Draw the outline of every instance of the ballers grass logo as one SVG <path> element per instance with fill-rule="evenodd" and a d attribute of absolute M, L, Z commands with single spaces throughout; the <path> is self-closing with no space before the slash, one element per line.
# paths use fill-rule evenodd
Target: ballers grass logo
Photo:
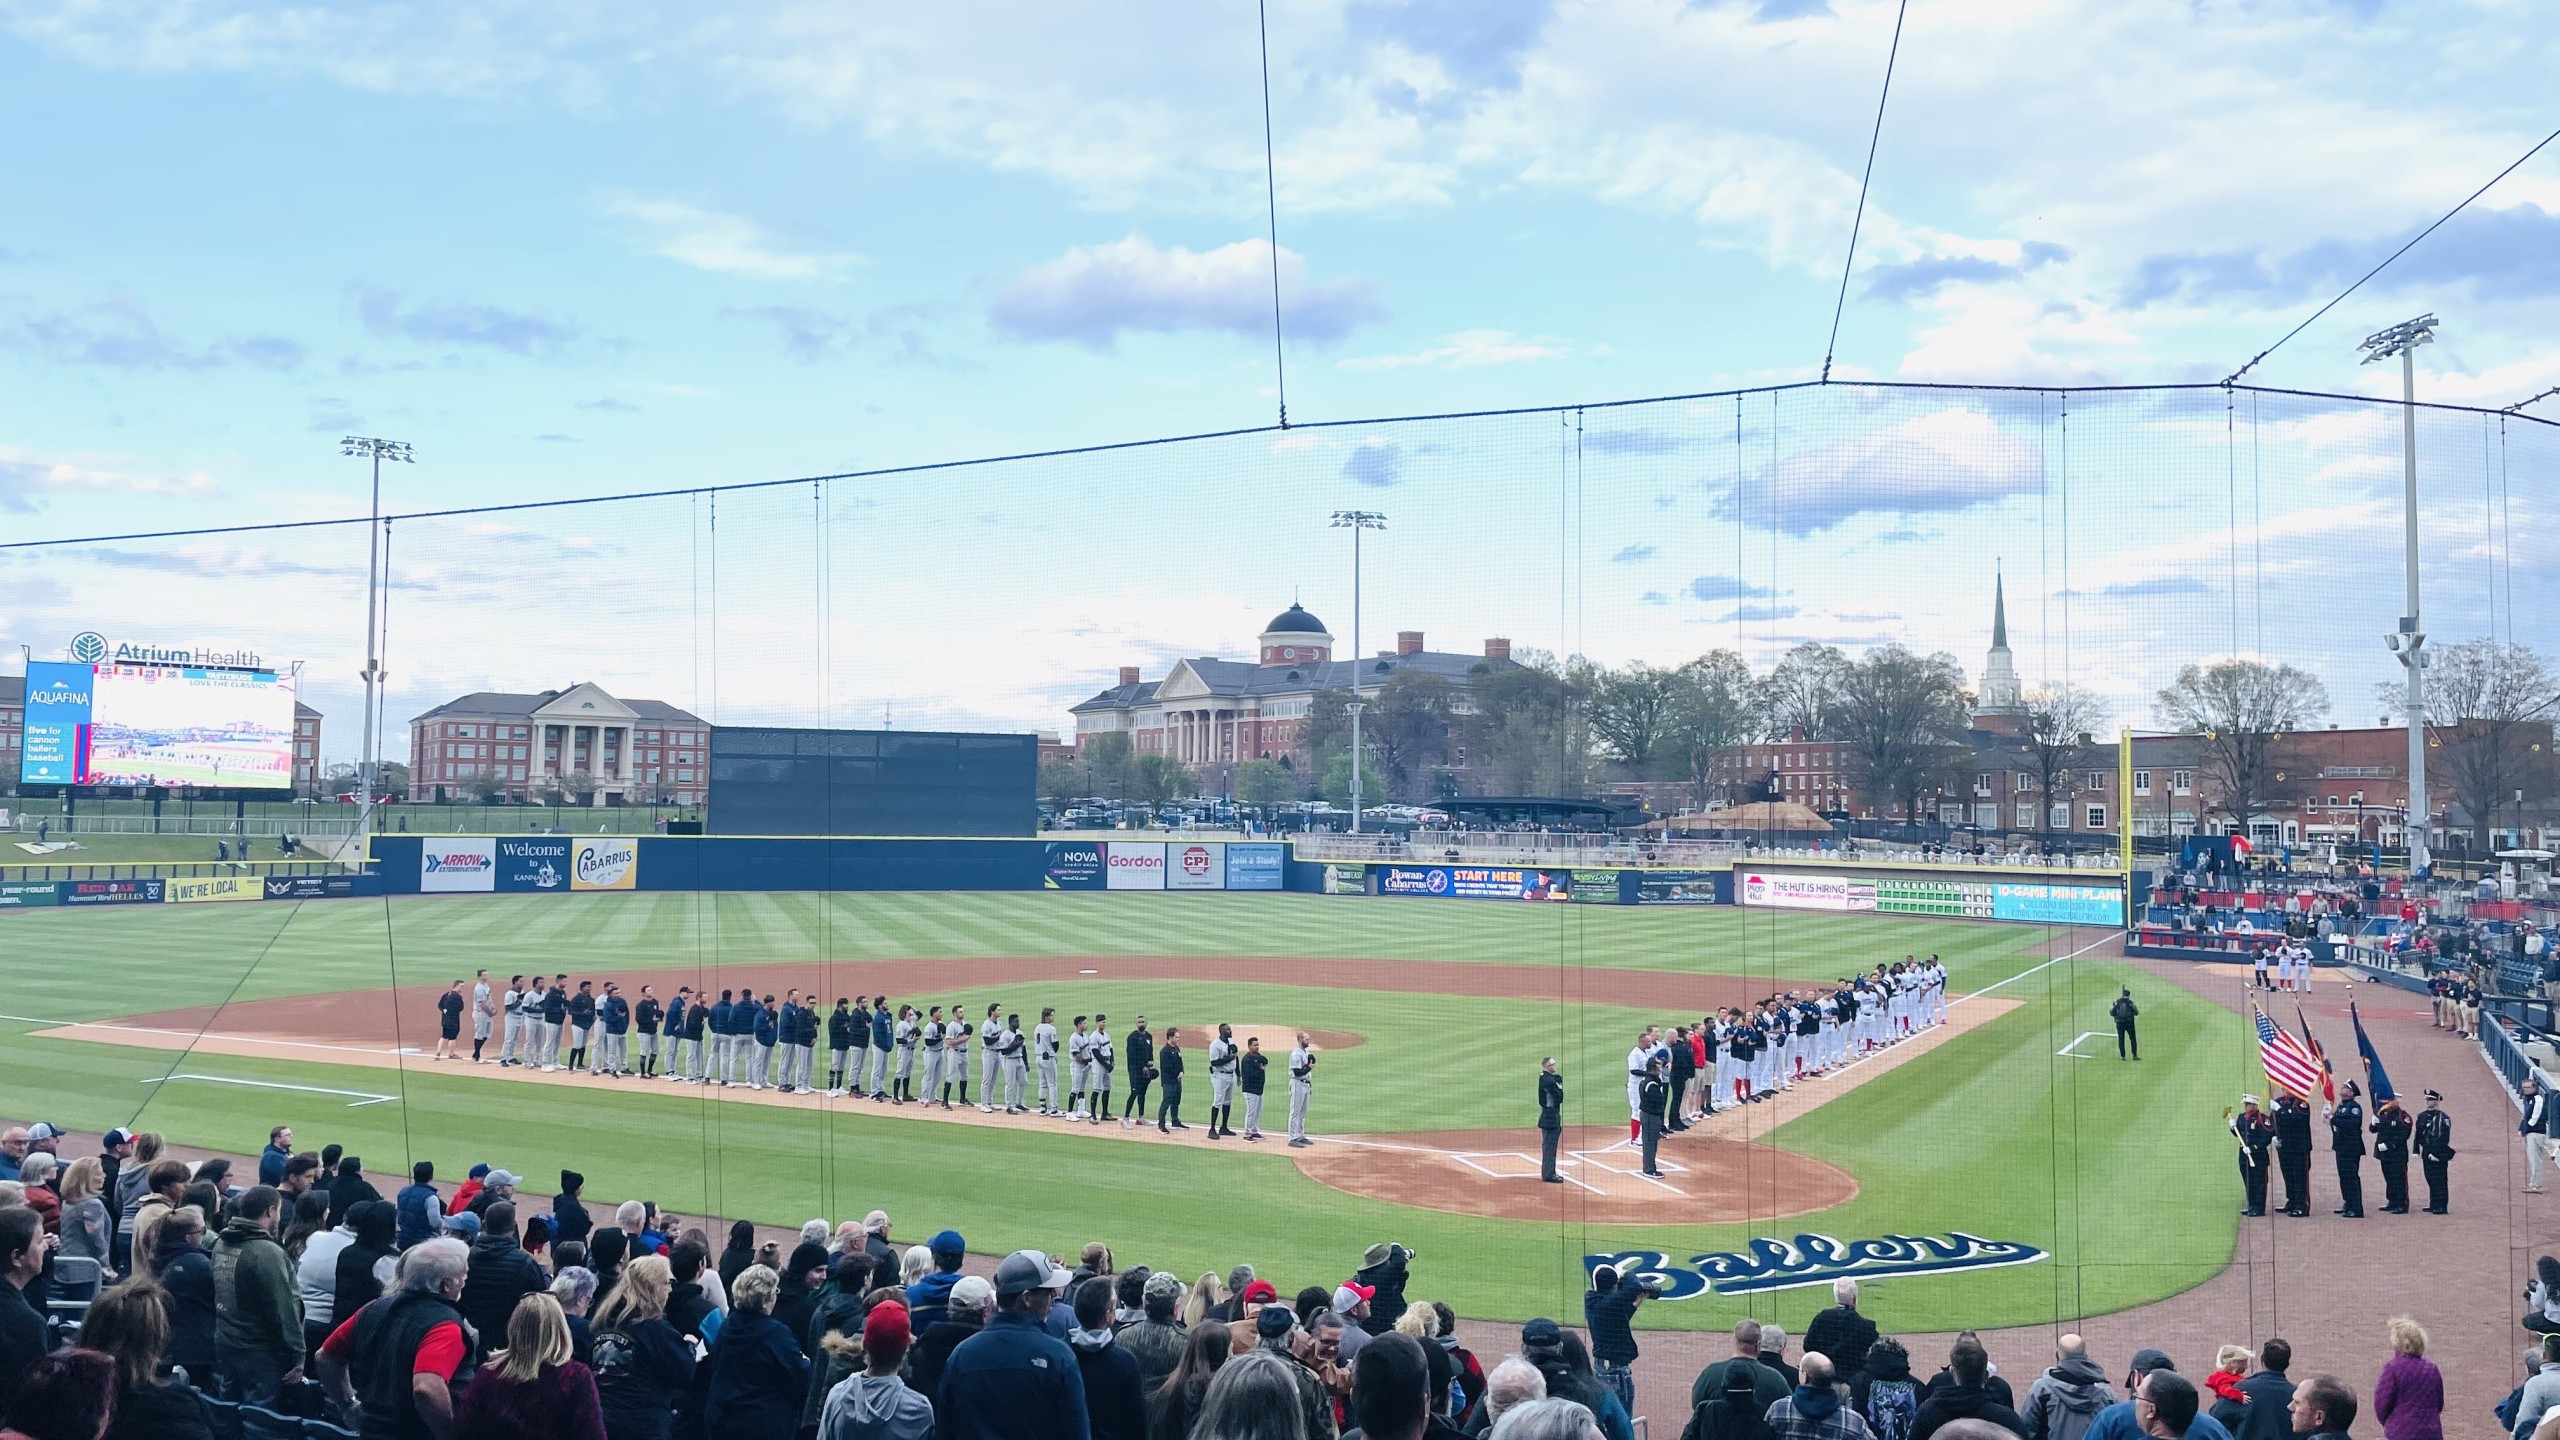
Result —
<path fill-rule="evenodd" d="M 1657 1282 L 1661 1299 L 1676 1300 L 1707 1295 L 1745 1295 L 1831 1283 L 1835 1280 L 1915 1277 L 2027 1264 L 2047 1258 L 2044 1251 L 2032 1245 L 1988 1239 L 1956 1230 L 1943 1237 L 1899 1235 L 1845 1242 L 1827 1235 L 1800 1233 L 1791 1242 L 1757 1237 L 1745 1252 L 1710 1252 L 1693 1255 L 1685 1265 L 1672 1264 L 1663 1252 L 1632 1251 L 1584 1256 L 1585 1272 L 1604 1264 Z"/>

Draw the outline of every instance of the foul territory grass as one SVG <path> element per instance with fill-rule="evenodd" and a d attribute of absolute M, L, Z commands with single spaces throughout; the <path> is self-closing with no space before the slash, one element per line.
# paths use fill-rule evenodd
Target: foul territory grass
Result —
<path fill-rule="evenodd" d="M 2202 1281 L 2229 1260 L 2237 1202 L 2217 1115 L 2240 1088 L 2247 1059 L 2242 1026 L 2221 1008 L 2103 961 L 2043 962 L 2069 945 L 2058 931 L 1903 919 L 1274 896 L 884 895 L 697 896 L 644 894 L 184 907 L 0 916 L 13 1013 L 45 1020 L 96 1018 L 238 998 L 348 992 L 347 1004 L 376 1003 L 393 967 L 408 985 L 492 971 L 660 968 L 688 978 L 701 965 L 835 959 L 849 989 L 862 957 L 1198 954 L 1375 958 L 1388 986 L 1398 959 L 1747 974 L 1782 983 L 1832 977 L 1913 950 L 1943 955 L 1959 992 L 1994 985 L 2020 1008 L 1759 1139 L 1839 1165 L 1860 1182 L 1856 1198 L 1819 1215 L 1708 1226 L 1587 1226 L 1567 1220 L 1491 1221 L 1342 1193 L 1303 1178 L 1282 1150 L 1128 1145 L 1037 1122 L 998 1132 L 887 1115 L 866 1105 L 783 1111 L 655 1086 L 602 1094 L 418 1063 L 401 1072 L 327 1062 L 196 1057 L 187 1072 L 401 1096 L 401 1102 L 348 1108 L 350 1097 L 156 1079 L 176 1062 L 170 1053 L 27 1037 L 32 1021 L 0 1021 L 0 1091 L 11 1114 L 96 1128 L 138 1120 L 181 1140 L 252 1154 L 272 1123 L 345 1144 L 379 1170 L 430 1157 L 450 1172 L 483 1159 L 548 1182 L 561 1163 L 584 1170 L 597 1197 L 649 1196 L 684 1214 L 737 1214 L 781 1224 L 888 1208 L 907 1240 L 949 1223 L 981 1252 L 1109 1239 L 1123 1259 L 1195 1274 L 1248 1258 L 1293 1286 L 1339 1280 L 1374 1239 L 1400 1239 L 1424 1254 L 1412 1292 L 1487 1318 L 1570 1311 L 1581 1255 L 1630 1249 L 1687 1257 L 1808 1230 L 1848 1239 L 1961 1231 L 2047 1250 L 2035 1265 L 1871 1285 L 1893 1329 L 2034 1323 L 2143 1303 Z M 1621 1060 L 1635 1025 L 1659 1016 L 1619 1008 L 1290 985 L 1283 965 L 1267 984 L 1087 980 L 1054 997 L 954 983 L 931 1000 L 1065 1006 L 1189 1023 L 1225 1019 L 1353 1032 L 1365 1041 L 1328 1058 L 1315 1113 L 1319 1132 L 1519 1127 L 1525 1149 L 1536 1057 L 1562 1056 L 1582 1118 L 1605 1125 L 1623 1117 Z M 1647 1306 L 1647 1325 L 1709 1329 L 1748 1311 L 1801 1324 L 1826 1297 L 1804 1290 Z M 2122 983 L 2139 987 L 2147 1059 L 2117 1062 L 2105 1009 Z M 1197 1073 L 1185 1108 L 1198 1125 L 1208 1087 Z"/>

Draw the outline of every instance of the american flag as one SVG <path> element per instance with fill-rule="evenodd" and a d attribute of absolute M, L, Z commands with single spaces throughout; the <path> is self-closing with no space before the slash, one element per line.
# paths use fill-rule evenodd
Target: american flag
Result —
<path fill-rule="evenodd" d="M 2253 1014 L 2258 1035 L 2260 1060 L 2272 1086 L 2279 1090 L 2307 1099 L 2319 1090 L 2323 1076 L 2323 1067 L 2301 1042 L 2277 1027 L 2260 1008 L 2253 1005 Z"/>

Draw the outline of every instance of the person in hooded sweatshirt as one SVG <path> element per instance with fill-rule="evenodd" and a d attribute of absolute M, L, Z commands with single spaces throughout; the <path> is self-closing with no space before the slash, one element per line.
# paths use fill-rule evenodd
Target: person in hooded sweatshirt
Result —
<path fill-rule="evenodd" d="M 946 1229 L 935 1234 L 927 1244 L 935 1269 L 906 1288 L 905 1301 L 912 1323 L 929 1329 L 944 1319 L 948 1294 L 960 1278 L 960 1269 L 966 1253 L 965 1242 L 958 1232 Z"/>
<path fill-rule="evenodd" d="M 2027 1435 L 2027 1426 L 2015 1410 L 1993 1397 L 1984 1384 L 1988 1378 L 1988 1354 L 1977 1344 L 1961 1340 L 1951 1352 L 1949 1364 L 1951 1382 L 1928 1396 L 1919 1407 L 1910 1440 L 1927 1440 L 1942 1426 L 1955 1419 L 1976 1419 L 1988 1421 L 2023 1437 Z"/>
<path fill-rule="evenodd" d="M 348 1222 L 354 1238 L 336 1254 L 332 1275 L 333 1293 L 331 1313 L 342 1322 L 385 1293 L 396 1266 L 395 1236 L 397 1217 L 396 1207 L 383 1201 L 360 1202 L 349 1209 Z"/>
<path fill-rule="evenodd" d="M 2068 1333 L 2059 1339 L 2056 1354 L 2057 1363 L 2031 1384 L 2020 1413 L 2027 1425 L 2029 1440 L 2083 1440 L 2098 1413 L 2121 1398 L 2106 1381 L 2105 1372 L 2089 1358 L 2083 1337 Z"/>
<path fill-rule="evenodd" d="M 1719 1394 L 1696 1407 L 1679 1440 L 1774 1440 L 1775 1433 L 1765 1418 L 1766 1407 L 1758 1404 L 1751 1374 L 1739 1366 L 1727 1368 L 1724 1389 Z"/>
<path fill-rule="evenodd" d="M 926 1440 L 933 1432 L 936 1412 L 926 1397 L 907 1387 L 899 1375 L 912 1339 L 909 1314 L 903 1305 L 891 1300 L 874 1307 L 861 1327 L 865 1373 L 844 1380 L 829 1393 L 818 1424 L 818 1440 Z"/>
<path fill-rule="evenodd" d="M 1074 1326 L 1066 1337 L 1082 1375 L 1091 1440 L 1144 1440 L 1146 1411 L 1137 1357 L 1115 1342 L 1112 1322 L 1114 1294 L 1109 1277 L 1094 1277 L 1082 1282 L 1073 1292 Z"/>

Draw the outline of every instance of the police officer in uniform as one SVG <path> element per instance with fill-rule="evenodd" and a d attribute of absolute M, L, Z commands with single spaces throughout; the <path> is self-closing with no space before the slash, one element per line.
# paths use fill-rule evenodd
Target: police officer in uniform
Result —
<path fill-rule="evenodd" d="M 2364 1218 L 2361 1184 L 2361 1161 L 2365 1152 L 2364 1116 L 2357 1083 L 2351 1080 L 2346 1083 L 2343 1095 L 2329 1114 L 2333 1151 L 2343 1203 L 2333 1213 L 2345 1218 Z"/>
<path fill-rule="evenodd" d="M 2312 1150 L 2311 1113 L 2303 1099 L 2287 1093 L 2277 1096 L 2273 1119 L 2276 1132 L 2276 1151 L 2285 1194 L 2285 1215 L 2306 1218 L 2309 1214 L 2309 1169 Z"/>
<path fill-rule="evenodd" d="M 2276 1123 L 2260 1109 L 2257 1096 L 2243 1095 L 2241 1112 L 2230 1118 L 2229 1127 L 2239 1144 L 2238 1162 L 2244 1185 L 2245 1202 L 2242 1214 L 2248 1217 L 2263 1217 L 2266 1213 L 2270 1157 L 2269 1149 L 2277 1139 Z"/>
<path fill-rule="evenodd" d="M 2371 1127 L 2374 1136 L 2372 1148 L 2384 1181 L 2386 1197 L 2383 1213 L 2404 1215 L 2410 1212 L 2408 1181 L 2408 1160 L 2413 1121 L 2394 1097 L 2378 1101 Z"/>
<path fill-rule="evenodd" d="M 1564 1085 L 1552 1056 L 1543 1059 L 1537 1089 L 1538 1111 L 1537 1125 L 1541 1135 L 1541 1180 L 1547 1183 L 1565 1183 L 1556 1170 L 1561 1131 L 1561 1113 L 1564 1102 Z"/>
<path fill-rule="evenodd" d="M 2451 1141 L 2452 1126 L 2449 1115 L 2441 1108 L 2441 1094 L 2429 1089 L 2425 1094 L 2425 1108 L 2416 1119 L 2414 1130 L 2415 1145 L 2429 1192 L 2428 1214 L 2448 1215 L 2448 1190 L 2449 1162 L 2455 1153 Z"/>

